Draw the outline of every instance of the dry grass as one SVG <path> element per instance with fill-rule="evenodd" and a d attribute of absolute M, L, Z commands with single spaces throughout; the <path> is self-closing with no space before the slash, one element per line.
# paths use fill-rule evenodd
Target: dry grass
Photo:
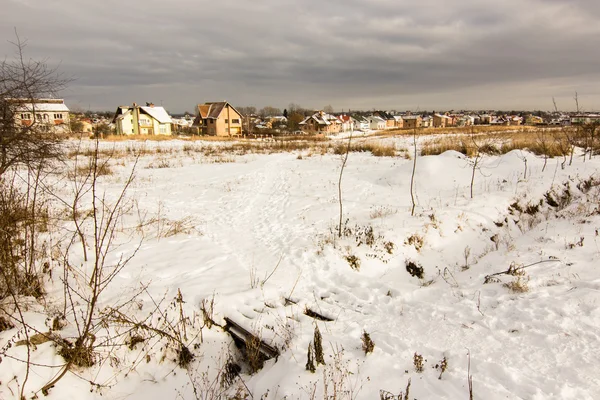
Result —
<path fill-rule="evenodd" d="M 533 131 L 540 128 L 529 126 L 499 126 L 478 125 L 474 126 L 457 127 L 435 128 L 417 128 L 417 136 L 438 135 L 448 134 L 461 135 L 474 134 L 519 133 Z M 370 137 L 381 137 L 413 135 L 414 133 L 414 129 L 406 129 L 392 129 L 383 131 L 379 131 L 369 136 Z"/>
<path fill-rule="evenodd" d="M 511 293 L 519 294 L 520 293 L 525 293 L 529 291 L 529 285 L 528 287 L 529 278 L 524 276 L 518 276 L 517 279 L 510 282 L 504 284 L 504 286 L 508 288 Z"/>
<path fill-rule="evenodd" d="M 507 153 L 513 150 L 527 150 L 537 155 L 544 155 L 550 157 L 566 156 L 570 150 L 569 143 L 565 134 L 559 130 L 531 129 L 526 132 L 506 132 L 490 134 L 442 136 L 426 141 L 421 148 L 421 155 L 438 155 L 449 150 L 454 150 L 470 157 L 475 155 L 479 151 L 480 153 L 498 155 Z"/>
<path fill-rule="evenodd" d="M 364 142 L 352 143 L 349 150 L 351 152 L 370 152 L 373 156 L 382 157 L 392 157 L 396 156 L 396 147 L 392 144 L 386 144 L 378 142 L 368 142 Z M 333 146 L 333 153 L 339 155 L 345 154 L 348 148 L 347 143 L 342 142 Z"/>
<path fill-rule="evenodd" d="M 76 166 L 75 170 L 68 173 L 68 178 L 73 179 L 76 177 L 80 177 L 91 176 L 93 172 L 92 170 L 93 166 L 91 163 L 87 163 L 83 164 L 80 164 Z M 114 174 L 114 171 L 108 163 L 107 161 L 99 161 L 98 166 L 97 164 L 96 174 L 98 177 L 103 176 L 110 176 Z"/>
<path fill-rule="evenodd" d="M 100 141 L 113 142 L 118 142 L 134 140 L 135 141 L 167 141 L 171 140 L 182 139 L 180 137 L 171 135 L 105 135 Z"/>

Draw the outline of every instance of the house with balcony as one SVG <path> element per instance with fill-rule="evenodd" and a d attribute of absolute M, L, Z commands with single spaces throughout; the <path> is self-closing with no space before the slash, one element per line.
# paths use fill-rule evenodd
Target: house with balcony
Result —
<path fill-rule="evenodd" d="M 40 132 L 57 133 L 70 133 L 70 119 L 69 110 L 62 99 L 6 99 L 6 104 L 9 108 L 13 116 L 16 125 L 25 129 L 31 130 L 35 129 Z"/>
<path fill-rule="evenodd" d="M 116 133 L 120 135 L 172 135 L 172 128 L 171 126 L 173 122 L 171 118 L 163 107 L 156 106 L 152 103 L 146 103 L 146 106 L 140 106 L 133 102 L 132 106 L 119 106 L 116 111 L 112 121 L 115 126 Z"/>

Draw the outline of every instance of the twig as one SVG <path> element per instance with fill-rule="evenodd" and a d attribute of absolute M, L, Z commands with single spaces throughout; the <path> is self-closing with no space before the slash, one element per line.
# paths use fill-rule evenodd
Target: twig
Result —
<path fill-rule="evenodd" d="M 485 276 L 484 281 L 485 282 L 489 281 L 490 278 L 495 276 L 504 275 L 511 275 L 515 270 L 520 269 L 524 269 L 543 263 L 561 261 L 558 259 L 551 259 L 547 260 L 543 260 L 530 264 L 520 267 L 515 267 L 513 263 L 507 270 L 491 274 Z"/>

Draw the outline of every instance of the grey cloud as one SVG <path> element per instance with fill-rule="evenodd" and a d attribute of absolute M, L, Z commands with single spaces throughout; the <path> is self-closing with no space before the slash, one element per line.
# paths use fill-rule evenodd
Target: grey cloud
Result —
<path fill-rule="evenodd" d="M 454 1 L 422 0 L 417 3 L 404 0 L 311 0 L 203 1 L 181 0 L 169 2 L 150 0 L 87 2 L 72 0 L 37 2 L 29 1 L 10 1 L 3 11 L 5 17 L 0 29 L 4 38 L 10 39 L 15 25 L 21 36 L 29 38 L 28 56 L 48 59 L 49 64 L 60 62 L 60 70 L 77 78 L 65 94 L 70 101 L 86 103 L 94 108 L 111 109 L 119 104 L 161 98 L 171 111 L 189 110 L 194 103 L 226 98 L 236 104 L 272 105 L 284 107 L 290 102 L 316 107 L 331 104 L 338 109 L 352 107 L 410 108 L 417 104 L 426 107 L 511 107 L 511 103 L 530 108 L 548 107 L 548 95 L 566 99 L 578 89 L 593 109 L 598 103 L 599 55 L 591 48 L 600 38 L 600 2 L 589 0 L 460 0 Z M 12 48 L 4 41 L 0 46 L 0 54 L 11 54 Z"/>

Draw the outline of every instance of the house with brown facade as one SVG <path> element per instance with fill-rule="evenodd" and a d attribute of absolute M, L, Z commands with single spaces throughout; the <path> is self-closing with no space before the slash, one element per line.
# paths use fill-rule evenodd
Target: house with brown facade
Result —
<path fill-rule="evenodd" d="M 420 128 L 422 125 L 422 117 L 419 115 L 406 115 L 404 116 L 403 117 L 403 128 L 407 129 L 411 129 Z"/>
<path fill-rule="evenodd" d="M 221 102 L 211 102 L 197 105 L 197 115 L 192 126 L 197 128 L 200 134 L 216 136 L 236 136 L 242 134 L 243 122 L 243 116 L 233 106 L 226 101 Z"/>
<path fill-rule="evenodd" d="M 324 112 L 325 111 L 319 111 L 314 114 L 306 118 L 298 124 L 302 131 L 308 133 L 318 133 L 329 134 L 341 132 L 342 128 L 342 121 L 335 116 Z"/>
<path fill-rule="evenodd" d="M 434 114 L 433 119 L 433 127 L 436 128 L 444 128 L 452 125 L 452 118 L 446 115 L 440 114 Z"/>
<path fill-rule="evenodd" d="M 385 125 L 384 129 L 392 129 L 397 127 L 396 120 L 393 115 L 385 111 L 374 111 L 373 115 L 378 117 L 385 121 Z"/>

